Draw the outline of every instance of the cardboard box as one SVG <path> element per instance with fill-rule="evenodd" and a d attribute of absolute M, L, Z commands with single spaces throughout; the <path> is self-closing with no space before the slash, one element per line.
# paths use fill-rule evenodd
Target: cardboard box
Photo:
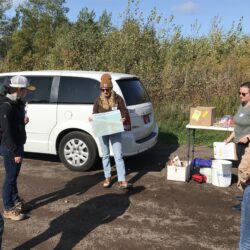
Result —
<path fill-rule="evenodd" d="M 205 107 L 199 106 L 197 107 L 192 107 L 190 110 L 190 119 L 189 124 L 191 125 L 208 126 L 212 126 L 215 122 L 215 107 Z"/>
<path fill-rule="evenodd" d="M 184 182 L 189 180 L 190 176 L 190 163 L 189 165 L 187 161 L 181 161 L 181 167 L 179 167 L 172 165 L 168 165 L 167 168 L 167 180 L 180 181 Z"/>

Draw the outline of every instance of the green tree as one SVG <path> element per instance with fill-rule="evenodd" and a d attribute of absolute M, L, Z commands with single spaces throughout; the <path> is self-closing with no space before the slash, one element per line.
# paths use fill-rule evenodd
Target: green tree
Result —
<path fill-rule="evenodd" d="M 6 21 L 6 16 L 5 12 L 9 9 L 10 9 L 11 5 L 11 0 L 1 0 L 0 5 L 0 22 L 1 28 L 3 24 L 4 25 Z"/>
<path fill-rule="evenodd" d="M 7 33 L 6 35 L 8 28 L 8 20 L 5 13 L 6 13 L 7 10 L 10 9 L 11 5 L 11 1 L 9 0 L 2 0 L 0 3 L 0 59 L 1 61 L 4 57 L 6 53 L 7 49 L 6 43 L 6 39 Z"/>
<path fill-rule="evenodd" d="M 62 25 L 68 22 L 66 15 L 68 9 L 62 6 L 66 2 L 63 0 L 55 0 L 51 1 L 45 0 L 30 0 L 19 6 L 16 11 L 19 22 L 19 25 L 13 34 L 11 40 L 12 46 L 7 55 L 7 59 L 10 69 L 18 70 L 46 69 L 48 66 L 49 50 L 54 47 L 55 39 L 54 34 L 61 24 Z"/>
<path fill-rule="evenodd" d="M 66 69 L 89 70 L 99 70 L 103 68 L 102 66 L 105 59 L 102 55 L 101 50 L 103 46 L 103 41 L 104 37 L 107 33 L 112 31 L 111 20 L 111 15 L 104 11 L 96 22 L 96 16 L 94 11 L 91 11 L 84 7 L 80 12 L 77 21 L 68 29 L 66 33 L 61 33 L 64 35 L 58 37 L 53 53 L 52 63 L 53 67 L 57 67 L 57 61 L 56 59 L 60 57 L 60 67 Z"/>

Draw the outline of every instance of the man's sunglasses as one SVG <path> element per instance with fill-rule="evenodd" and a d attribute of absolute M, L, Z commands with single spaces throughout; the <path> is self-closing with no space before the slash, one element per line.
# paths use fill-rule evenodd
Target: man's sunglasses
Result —
<path fill-rule="evenodd" d="M 242 95 L 244 97 L 248 94 L 250 93 L 239 92 L 239 95 Z"/>

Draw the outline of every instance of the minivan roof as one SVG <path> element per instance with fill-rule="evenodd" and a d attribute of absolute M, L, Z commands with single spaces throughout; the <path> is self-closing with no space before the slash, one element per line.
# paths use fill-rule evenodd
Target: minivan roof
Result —
<path fill-rule="evenodd" d="M 15 75 L 34 76 L 38 75 L 41 76 L 45 76 L 43 75 L 52 76 L 81 76 L 93 78 L 98 79 L 100 79 L 101 75 L 105 73 L 109 73 L 112 77 L 115 80 L 131 78 L 137 77 L 134 75 L 122 73 L 109 72 L 99 71 L 89 71 L 71 70 L 43 70 L 39 71 L 22 71 L 16 72 L 0 73 L 0 76 L 8 76 Z"/>

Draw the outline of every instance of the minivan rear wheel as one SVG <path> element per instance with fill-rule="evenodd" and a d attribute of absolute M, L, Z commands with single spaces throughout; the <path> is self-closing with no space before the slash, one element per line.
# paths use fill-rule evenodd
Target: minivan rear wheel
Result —
<path fill-rule="evenodd" d="M 95 143 L 91 136 L 85 133 L 77 131 L 73 132 L 71 132 L 65 135 L 62 139 L 59 145 L 59 155 L 60 159 L 67 168 L 74 171 L 86 171 L 90 169 L 95 163 L 97 158 L 97 148 Z"/>

